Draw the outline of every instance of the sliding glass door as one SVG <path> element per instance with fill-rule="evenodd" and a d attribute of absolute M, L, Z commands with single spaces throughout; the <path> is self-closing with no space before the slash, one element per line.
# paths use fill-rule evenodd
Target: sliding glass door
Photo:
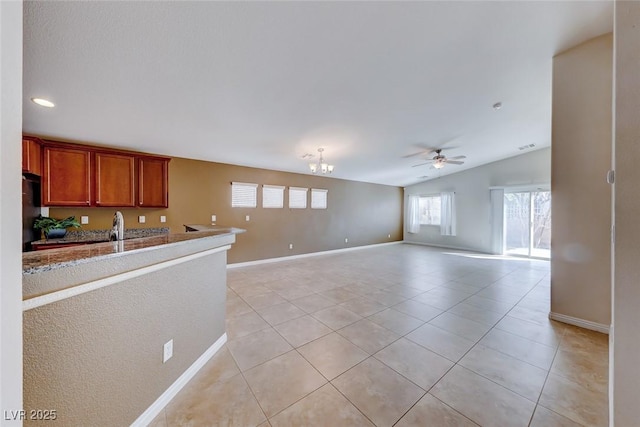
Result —
<path fill-rule="evenodd" d="M 504 231 L 505 237 L 504 254 L 515 255 L 542 258 L 550 258 L 551 220 L 551 193 L 547 191 L 522 191 L 504 193 Z"/>

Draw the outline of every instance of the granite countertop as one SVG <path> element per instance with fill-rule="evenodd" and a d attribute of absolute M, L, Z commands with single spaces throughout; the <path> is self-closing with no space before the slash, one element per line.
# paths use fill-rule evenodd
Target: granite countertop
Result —
<path fill-rule="evenodd" d="M 110 229 L 105 230 L 69 230 L 64 238 L 50 239 L 45 239 L 31 242 L 31 246 L 64 244 L 83 243 L 87 243 L 110 242 Z M 169 233 L 170 229 L 165 227 L 163 228 L 143 228 L 125 229 L 125 240 L 146 237 L 150 237 Z"/>
<path fill-rule="evenodd" d="M 245 230 L 232 227 L 217 227 L 217 230 L 172 234 L 163 234 L 150 237 L 135 238 L 114 242 L 108 242 L 91 244 L 23 253 L 23 275 L 33 274 L 110 257 L 121 256 L 137 251 L 149 250 L 159 246 L 179 244 L 197 239 L 224 235 L 244 233 Z"/>

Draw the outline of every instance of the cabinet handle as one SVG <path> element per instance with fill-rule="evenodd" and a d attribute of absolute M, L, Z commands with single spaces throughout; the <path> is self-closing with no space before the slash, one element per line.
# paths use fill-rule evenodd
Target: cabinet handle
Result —
<path fill-rule="evenodd" d="M 86 203 L 88 206 L 90 203 L 90 201 L 87 200 Z"/>

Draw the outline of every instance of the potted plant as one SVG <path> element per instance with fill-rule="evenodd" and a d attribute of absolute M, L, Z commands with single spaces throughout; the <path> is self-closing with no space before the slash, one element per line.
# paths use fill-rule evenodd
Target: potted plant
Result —
<path fill-rule="evenodd" d="M 61 220 L 48 217 L 44 217 L 40 215 L 34 222 L 34 228 L 43 231 L 46 239 L 53 238 L 61 238 L 65 236 L 68 228 L 73 227 L 77 228 L 81 226 L 76 220 L 74 216 L 69 217 Z"/>

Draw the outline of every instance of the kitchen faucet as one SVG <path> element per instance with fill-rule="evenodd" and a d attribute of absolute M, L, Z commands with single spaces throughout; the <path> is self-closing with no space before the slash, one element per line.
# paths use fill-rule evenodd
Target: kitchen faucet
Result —
<path fill-rule="evenodd" d="M 116 211 L 113 218 L 113 226 L 109 236 L 110 241 L 114 241 L 118 240 L 119 241 L 124 239 L 124 219 L 122 214 L 120 211 Z"/>

